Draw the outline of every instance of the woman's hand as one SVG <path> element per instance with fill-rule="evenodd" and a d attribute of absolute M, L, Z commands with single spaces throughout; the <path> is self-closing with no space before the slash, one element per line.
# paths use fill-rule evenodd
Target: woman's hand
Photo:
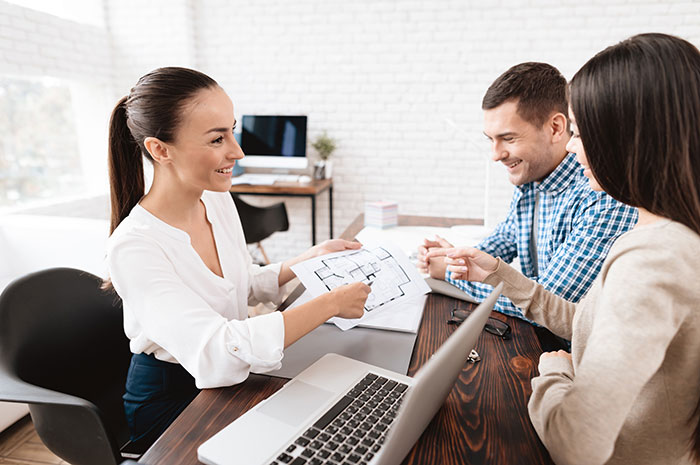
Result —
<path fill-rule="evenodd" d="M 330 239 L 314 246 L 303 255 L 309 255 L 304 258 L 306 259 L 311 258 L 345 250 L 353 250 L 360 249 L 362 245 L 358 242 L 341 239 Z"/>
<path fill-rule="evenodd" d="M 541 355 L 540 360 L 543 360 L 548 358 L 561 357 L 567 359 L 571 362 L 572 358 L 570 353 L 565 351 L 566 350 L 558 350 L 560 351 L 552 352 L 546 352 Z"/>
<path fill-rule="evenodd" d="M 291 267 L 296 264 L 312 258 L 330 253 L 346 250 L 360 249 L 362 245 L 358 242 L 354 242 L 341 239 L 332 239 L 323 242 L 312 247 L 305 252 L 298 256 L 282 263 L 278 278 L 278 282 L 281 287 L 295 277 L 294 273 L 291 271 Z"/>
<path fill-rule="evenodd" d="M 447 266 L 446 270 L 453 273 L 452 278 L 460 280 L 474 281 L 483 282 L 483 280 L 497 269 L 498 265 L 498 259 L 478 249 L 470 247 L 464 248 L 454 248 L 446 250 L 429 251 L 427 255 L 428 259 L 432 258 L 433 254 L 436 256 L 445 255 L 445 262 Z"/>
<path fill-rule="evenodd" d="M 335 288 L 329 293 L 336 308 L 335 315 L 342 318 L 353 319 L 362 317 L 364 313 L 364 305 L 371 290 L 370 286 L 361 282 L 356 282 Z"/>

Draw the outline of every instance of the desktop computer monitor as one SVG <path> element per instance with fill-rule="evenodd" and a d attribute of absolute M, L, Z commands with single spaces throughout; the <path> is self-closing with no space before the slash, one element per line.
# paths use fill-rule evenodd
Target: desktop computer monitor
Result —
<path fill-rule="evenodd" d="M 242 115 L 242 128 L 240 144 L 245 156 L 239 163 L 242 167 L 280 168 L 287 169 L 303 169 L 307 167 L 306 142 L 307 116 L 302 116 Z"/>

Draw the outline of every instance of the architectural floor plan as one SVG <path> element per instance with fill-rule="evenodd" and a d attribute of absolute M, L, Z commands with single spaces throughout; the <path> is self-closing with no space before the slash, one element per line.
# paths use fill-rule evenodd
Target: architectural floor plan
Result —
<path fill-rule="evenodd" d="M 360 281 L 371 285 L 372 290 L 365 304 L 365 312 L 373 312 L 387 308 L 428 292 L 429 288 L 405 253 L 391 244 L 378 244 L 376 245 L 367 245 L 358 250 L 349 250 L 317 257 L 292 266 L 292 269 L 309 292 L 315 297 L 343 285 Z"/>
<path fill-rule="evenodd" d="M 361 249 L 345 255 L 328 258 L 320 257 L 320 267 L 314 270 L 315 274 L 322 282 L 329 291 L 339 286 L 353 282 L 361 281 L 372 285 L 372 291 L 365 305 L 365 311 L 370 311 L 407 294 L 404 288 L 411 285 L 411 281 L 406 271 L 389 251 L 382 246 L 371 249 Z"/>

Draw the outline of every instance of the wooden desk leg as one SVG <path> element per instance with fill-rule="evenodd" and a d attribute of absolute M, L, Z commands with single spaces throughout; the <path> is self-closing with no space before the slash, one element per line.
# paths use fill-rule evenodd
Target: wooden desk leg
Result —
<path fill-rule="evenodd" d="M 312 246 L 317 244 L 316 243 L 316 199 L 315 195 L 311 195 L 311 210 L 312 230 L 312 234 L 311 232 L 312 240 Z"/>
<path fill-rule="evenodd" d="M 333 239 L 333 189 L 332 184 L 329 188 L 329 223 L 330 239 Z"/>

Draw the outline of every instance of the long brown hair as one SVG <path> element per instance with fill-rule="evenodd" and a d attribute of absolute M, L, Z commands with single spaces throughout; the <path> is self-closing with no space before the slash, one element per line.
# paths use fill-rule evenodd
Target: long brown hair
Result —
<path fill-rule="evenodd" d="M 143 157 L 152 160 L 144 145 L 144 140 L 148 137 L 156 137 L 164 142 L 172 142 L 181 119 L 183 107 L 201 90 L 218 86 L 215 80 L 200 72 L 191 69 L 176 67 L 166 67 L 154 70 L 140 78 L 128 95 L 119 100 L 112 113 L 109 126 L 109 171 L 111 196 L 111 218 L 110 235 L 145 194 L 143 163 Z"/>
<path fill-rule="evenodd" d="M 604 50 L 588 61 L 574 77 L 570 84 L 571 105 L 590 167 L 600 186 L 615 199 L 684 224 L 700 235 L 700 51 L 690 43 L 675 36 L 654 33 L 637 35 Z M 699 419 L 690 446 L 693 457 L 700 464 L 700 423 Z M 688 421 L 693 422 L 700 414 L 700 401 Z"/>

